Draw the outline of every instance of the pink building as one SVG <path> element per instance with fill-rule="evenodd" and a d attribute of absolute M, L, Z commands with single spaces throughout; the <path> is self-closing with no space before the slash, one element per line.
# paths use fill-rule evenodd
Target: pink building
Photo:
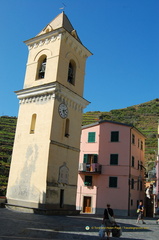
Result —
<path fill-rule="evenodd" d="M 107 203 L 110 203 L 115 212 L 115 215 L 127 216 L 136 214 L 136 210 L 139 200 L 144 200 L 144 168 L 142 167 L 144 164 L 144 156 L 145 136 L 133 126 L 116 122 L 106 121 L 102 121 L 88 125 L 82 127 L 80 154 L 79 165 L 78 183 L 76 203 L 77 209 L 84 213 L 104 214 L 103 213 Z"/>

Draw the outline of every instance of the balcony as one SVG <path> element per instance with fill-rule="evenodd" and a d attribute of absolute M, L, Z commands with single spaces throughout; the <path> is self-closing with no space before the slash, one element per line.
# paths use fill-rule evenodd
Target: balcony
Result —
<path fill-rule="evenodd" d="M 96 174 L 101 174 L 102 165 L 101 165 L 97 163 L 90 163 L 92 164 L 88 163 L 80 163 L 79 166 L 79 170 L 78 168 L 80 174 L 81 173 L 89 173 L 93 174 L 91 173 Z"/>

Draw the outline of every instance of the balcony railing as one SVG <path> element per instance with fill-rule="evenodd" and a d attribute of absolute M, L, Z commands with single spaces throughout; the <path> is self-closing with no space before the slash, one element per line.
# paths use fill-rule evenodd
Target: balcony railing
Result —
<path fill-rule="evenodd" d="M 101 174 L 101 171 L 102 165 L 101 165 L 97 163 L 90 163 L 92 164 L 86 163 L 80 163 L 79 166 L 79 172 L 83 173 L 82 172 L 86 173 L 84 172 L 89 173 L 94 173 Z"/>

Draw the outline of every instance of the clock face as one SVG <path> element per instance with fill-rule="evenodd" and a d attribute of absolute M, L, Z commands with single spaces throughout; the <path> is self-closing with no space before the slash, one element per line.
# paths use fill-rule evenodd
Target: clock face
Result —
<path fill-rule="evenodd" d="M 66 118 L 68 115 L 68 110 L 67 106 L 63 103 L 62 102 L 59 106 L 58 111 L 59 111 L 59 115 L 63 118 Z"/>

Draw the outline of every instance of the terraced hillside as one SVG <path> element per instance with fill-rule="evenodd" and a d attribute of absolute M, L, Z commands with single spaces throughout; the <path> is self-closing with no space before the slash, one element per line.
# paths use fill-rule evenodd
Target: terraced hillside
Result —
<path fill-rule="evenodd" d="M 0 196 L 3 195 L 5 195 L 8 178 L 9 171 L 11 158 L 12 151 L 14 138 L 15 132 L 16 123 L 17 119 L 15 117 L 11 117 L 3 116 L 4 117 L 0 117 Z"/>

